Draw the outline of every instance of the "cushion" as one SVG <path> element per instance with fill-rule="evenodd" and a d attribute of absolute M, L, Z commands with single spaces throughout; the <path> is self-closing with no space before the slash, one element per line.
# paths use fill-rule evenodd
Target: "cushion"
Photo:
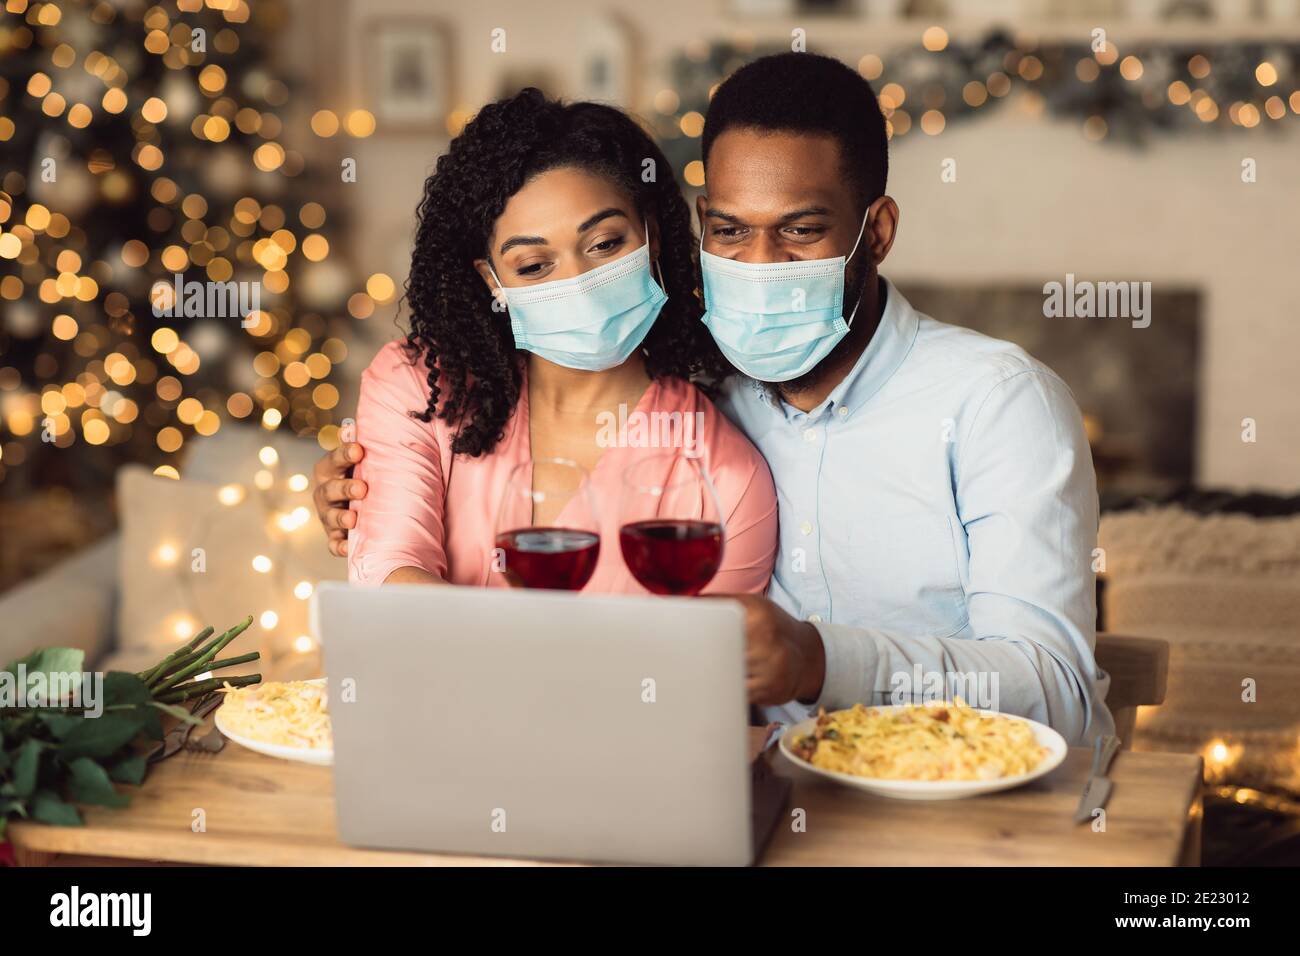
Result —
<path fill-rule="evenodd" d="M 278 458 L 277 467 L 280 474 L 287 477 L 297 474 L 310 475 L 312 467 L 323 451 L 314 440 L 299 438 L 288 432 L 279 430 L 271 432 L 256 425 L 241 423 L 225 425 L 212 436 L 196 436 L 187 441 L 188 452 L 180 471 L 184 478 L 219 484 L 237 481 L 249 482 L 262 465 L 258 457 L 262 449 L 269 446 L 275 449 Z"/>
<path fill-rule="evenodd" d="M 310 636 L 307 599 L 294 593 L 301 581 L 313 586 L 321 580 L 346 578 L 346 564 L 329 553 L 307 490 L 292 491 L 288 481 L 292 473 L 273 465 L 271 487 L 260 491 L 251 479 L 261 466 L 255 462 L 240 481 L 214 482 L 156 477 L 145 466 L 127 465 L 118 472 L 117 495 L 121 526 L 117 647 L 108 664 L 110 668 L 139 670 L 156 662 L 207 624 L 222 632 L 252 613 L 256 622 L 220 654 L 223 658 L 258 650 L 263 661 L 228 672 L 268 671 L 273 664 L 293 665 L 294 673 L 303 673 L 303 658 L 314 658 L 306 670 L 320 670 L 314 652 L 294 650 L 297 637 Z"/>

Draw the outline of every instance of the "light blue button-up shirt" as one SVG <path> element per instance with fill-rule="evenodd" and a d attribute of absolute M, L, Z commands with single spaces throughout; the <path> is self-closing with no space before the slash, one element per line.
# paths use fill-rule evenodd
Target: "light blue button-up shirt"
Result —
<path fill-rule="evenodd" d="M 1095 477 L 1079 411 L 1065 383 L 1017 346 L 922 316 L 886 281 L 886 304 L 879 327 L 851 372 L 819 406 L 806 414 L 781 401 L 763 384 L 737 375 L 730 380 L 719 406 L 750 438 L 770 465 L 779 500 L 780 550 L 768 596 L 793 615 L 816 624 L 826 649 L 826 677 L 821 696 L 811 707 L 794 702 L 766 711 L 767 718 L 789 723 L 825 708 L 962 696 L 969 702 L 1047 723 L 1074 744 L 1114 730 L 1104 699 L 1110 679 L 1095 665 L 1095 575 L 1093 569 L 1098 517 Z"/>

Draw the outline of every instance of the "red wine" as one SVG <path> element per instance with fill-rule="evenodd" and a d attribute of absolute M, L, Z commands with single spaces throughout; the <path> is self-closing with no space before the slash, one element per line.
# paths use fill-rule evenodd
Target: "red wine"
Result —
<path fill-rule="evenodd" d="M 656 594 L 697 595 L 713 578 L 722 562 L 722 527 L 718 523 L 705 521 L 656 519 L 627 524 L 620 529 L 620 544 L 625 561 L 632 574 L 644 587 Z"/>
<path fill-rule="evenodd" d="M 505 554 L 505 572 L 513 583 L 532 588 L 581 590 L 588 582 L 595 568 L 599 552 L 599 538 L 597 534 L 581 530 L 551 527 L 531 527 L 500 533 L 495 541 Z"/>

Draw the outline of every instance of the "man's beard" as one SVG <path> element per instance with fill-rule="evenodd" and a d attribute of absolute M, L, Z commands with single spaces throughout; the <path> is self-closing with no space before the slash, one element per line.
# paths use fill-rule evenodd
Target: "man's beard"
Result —
<path fill-rule="evenodd" d="M 874 333 L 877 316 L 863 314 L 863 302 L 867 281 L 875 274 L 872 268 L 865 268 L 851 278 L 844 301 L 850 312 L 855 308 L 848 303 L 855 303 L 857 311 L 849 331 L 835 346 L 829 354 L 810 370 L 797 378 L 774 385 L 784 395 L 792 395 L 815 389 L 822 384 L 828 374 L 841 365 L 841 360 L 855 349 L 861 349 Z"/>

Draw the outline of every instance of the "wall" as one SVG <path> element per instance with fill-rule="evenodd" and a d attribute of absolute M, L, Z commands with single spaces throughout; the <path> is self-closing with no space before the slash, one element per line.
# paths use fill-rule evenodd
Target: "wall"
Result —
<path fill-rule="evenodd" d="M 1300 211 L 1300 120 L 1293 115 L 1255 130 L 1155 136 L 1146 149 L 1086 142 L 1074 123 L 1034 116 L 1009 101 L 979 120 L 952 124 L 937 138 L 914 130 L 894 145 L 890 191 L 902 206 L 902 230 L 885 272 L 900 280 L 1043 283 L 1066 275 L 1113 281 L 1131 279 L 1200 289 L 1205 305 L 1196 474 L 1200 483 L 1294 491 L 1300 484 L 1300 296 L 1293 279 Z M 332 0 L 339 19 L 331 41 L 313 42 L 305 64 L 315 68 L 323 105 L 341 109 L 364 104 L 367 23 L 388 16 L 440 15 L 456 48 L 456 102 L 471 109 L 496 94 L 503 70 L 544 70 L 568 93 L 580 89 L 577 55 L 584 18 L 601 5 L 559 0 L 538 7 L 484 0 L 471 5 L 400 0 Z M 685 46 L 719 36 L 781 42 L 795 24 L 808 30 L 808 44 L 854 63 L 860 55 L 914 42 L 925 24 L 866 20 L 735 20 L 723 0 L 625 1 L 606 5 L 627 22 L 636 41 L 635 107 L 642 110 L 663 82 L 667 60 Z M 346 191 L 358 223 L 352 250 L 364 268 L 405 276 L 414 211 L 424 178 L 446 143 L 445 133 L 387 136 L 347 144 L 358 160 L 362 181 Z M 1300 23 L 1178 27 L 1176 32 L 1220 38 L 1297 34 Z M 1172 32 L 1165 25 L 1120 24 L 1111 32 L 1122 52 L 1128 39 Z M 1086 37 L 1091 23 L 1049 23 L 1039 33 Z M 1240 182 L 1240 160 L 1248 155 L 1258 160 L 1258 183 Z M 489 32 L 499 25 L 507 28 L 507 53 L 489 52 Z M 371 320 L 376 341 L 392 336 L 391 311 Z M 953 37 L 981 35 L 987 23 L 949 24 Z M 940 161 L 957 159 L 957 183 L 940 182 Z M 1258 442 L 1241 441 L 1242 418 L 1256 419 Z"/>
<path fill-rule="evenodd" d="M 1199 483 L 1296 491 L 1300 486 L 1300 292 L 1294 280 L 1300 215 L 1300 120 L 1290 117 L 1287 135 L 1271 136 L 1259 130 L 1212 137 L 1194 134 L 1156 138 L 1146 150 L 1086 142 L 1071 124 L 1029 119 L 1012 107 L 986 120 L 951 126 L 938 138 L 911 139 L 895 152 L 891 191 L 902 208 L 901 231 L 888 271 L 901 277 L 956 280 L 1019 279 L 1036 283 L 1064 279 L 1065 273 L 1101 280 L 1150 280 L 1154 285 L 1199 287 L 1204 306 L 1197 470 Z M 1247 155 L 1258 160 L 1259 181 L 1250 185 L 1240 182 L 1241 159 Z M 938 168 L 945 157 L 957 159 L 958 182 L 942 184 Z M 1258 442 L 1241 441 L 1243 418 L 1256 419 Z"/>

